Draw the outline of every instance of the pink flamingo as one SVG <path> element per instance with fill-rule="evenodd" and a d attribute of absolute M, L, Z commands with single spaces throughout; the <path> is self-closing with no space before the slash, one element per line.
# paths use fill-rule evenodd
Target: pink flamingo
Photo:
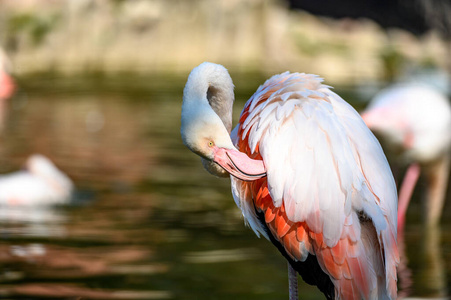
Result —
<path fill-rule="evenodd" d="M 14 93 L 15 89 L 15 86 L 14 81 L 10 75 L 4 71 L 0 70 L 0 101 L 10 98 Z"/>
<path fill-rule="evenodd" d="M 15 85 L 14 81 L 7 71 L 9 62 L 6 56 L 1 48 L 0 49 L 0 101 L 5 100 L 11 97 L 14 93 L 15 89 Z"/>
<path fill-rule="evenodd" d="M 402 154 L 402 158 L 410 163 L 400 189 L 398 216 L 398 231 L 402 232 L 404 227 L 407 208 L 421 171 L 425 173 L 427 181 L 426 204 L 426 223 L 428 227 L 435 226 L 439 223 L 445 197 L 450 165 L 451 149 L 451 109 L 447 98 L 433 89 L 424 86 L 409 84 L 404 84 L 389 88 L 379 93 L 372 101 L 367 109 L 362 113 L 362 117 L 369 128 L 389 142 L 392 149 Z"/>
<path fill-rule="evenodd" d="M 388 163 L 378 142 L 356 111 L 346 102 L 322 83 L 322 79 L 314 75 L 288 72 L 274 76 L 265 82 L 247 102 L 237 125 L 231 134 L 234 96 L 232 80 L 224 66 L 206 62 L 193 69 L 188 78 L 183 95 L 181 133 L 184 144 L 192 151 L 201 156 L 204 167 L 213 174 L 231 179 L 233 196 L 247 223 L 258 236 L 262 235 L 273 243 L 288 261 L 290 299 L 297 299 L 297 271 L 307 283 L 317 286 L 328 299 L 395 299 L 397 294 L 397 282 L 396 267 L 399 261 L 397 249 L 397 199 L 396 188 Z"/>
<path fill-rule="evenodd" d="M 7 99 L 11 98 L 15 94 L 16 86 L 14 80 L 7 71 L 9 68 L 10 63 L 4 51 L 0 47 L 0 131 L 2 130 L 6 121 L 8 103 Z"/>

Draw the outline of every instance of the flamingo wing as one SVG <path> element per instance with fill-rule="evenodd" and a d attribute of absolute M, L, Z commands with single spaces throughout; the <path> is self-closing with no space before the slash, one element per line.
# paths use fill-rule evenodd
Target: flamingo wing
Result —
<path fill-rule="evenodd" d="M 353 108 L 322 83 L 322 79 L 314 75 L 282 73 L 267 80 L 247 102 L 232 136 L 237 147 L 252 158 L 263 159 L 268 177 L 254 182 L 242 182 L 232 177 L 232 190 L 234 197 L 246 220 L 256 233 L 266 237 L 270 235 L 282 244 L 289 257 L 296 261 L 305 261 L 309 255 L 315 255 L 322 270 L 332 279 L 338 297 L 360 299 L 396 297 L 396 266 L 398 259 L 396 247 L 396 208 L 397 202 L 396 187 L 387 162 L 379 143 Z"/>

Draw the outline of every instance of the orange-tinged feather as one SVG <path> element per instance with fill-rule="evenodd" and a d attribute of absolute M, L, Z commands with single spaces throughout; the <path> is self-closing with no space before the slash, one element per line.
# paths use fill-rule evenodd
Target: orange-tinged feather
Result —
<path fill-rule="evenodd" d="M 289 234 L 287 234 L 282 238 L 283 242 L 283 245 L 289 255 L 292 259 L 295 259 L 296 255 L 295 255 L 291 238 Z"/>
<path fill-rule="evenodd" d="M 283 239 L 284 241 L 284 246 L 288 253 L 294 257 L 294 259 L 299 260 L 301 259 L 301 252 L 299 242 L 297 241 L 296 234 L 296 230 L 292 227 L 289 232 L 285 235 Z"/>
<path fill-rule="evenodd" d="M 244 109 L 240 117 L 239 123 L 241 123 L 242 124 L 246 119 L 249 115 L 249 112 L 247 108 L 245 111 Z"/>
<path fill-rule="evenodd" d="M 351 272 L 347 261 L 345 258 L 342 269 L 344 278 L 348 279 L 352 279 L 352 277 Z"/>
<path fill-rule="evenodd" d="M 348 264 L 351 271 L 352 277 L 356 284 L 360 287 L 359 289 L 362 293 L 364 295 L 369 295 L 369 287 L 368 283 L 369 283 L 366 273 L 367 270 L 365 269 L 367 266 L 362 265 L 359 259 L 360 258 L 348 258 Z"/>
<path fill-rule="evenodd" d="M 298 225 L 296 229 L 297 229 L 296 234 L 297 232 L 297 238 L 299 242 L 304 241 L 304 243 L 307 236 L 305 228 L 303 225 Z"/>
<path fill-rule="evenodd" d="M 272 209 L 267 209 L 265 212 L 265 221 L 266 223 L 270 223 L 274 220 L 275 216 L 275 214 Z"/>
<path fill-rule="evenodd" d="M 323 237 L 322 233 L 318 233 L 318 234 L 311 231 L 310 230 L 309 234 L 311 238 L 315 240 L 314 246 L 315 251 L 317 251 L 320 249 L 327 247 L 323 239 Z"/>
<path fill-rule="evenodd" d="M 267 186 L 263 187 L 262 193 L 262 197 L 265 198 L 269 195 L 269 191 L 267 187 L 265 187 Z"/>
<path fill-rule="evenodd" d="M 340 265 L 343 264 L 344 260 L 346 256 L 346 247 L 348 243 L 347 239 L 341 239 L 343 240 L 339 240 L 339 241 L 335 246 L 331 248 L 331 253 L 335 263 Z"/>
<path fill-rule="evenodd" d="M 283 217 L 277 216 L 276 215 L 276 220 L 277 234 L 279 238 L 282 238 L 290 229 L 290 227 L 284 219 Z"/>
<path fill-rule="evenodd" d="M 341 298 L 345 299 L 354 300 L 360 300 L 360 297 L 357 288 L 355 287 L 355 283 L 351 280 L 343 278 L 340 282 L 340 292 Z"/>
<path fill-rule="evenodd" d="M 263 189 L 262 188 L 258 188 L 257 187 L 258 191 L 256 198 L 256 202 L 258 205 L 256 206 L 260 206 L 260 204 L 259 204 L 262 198 Z"/>
<path fill-rule="evenodd" d="M 352 257 L 354 258 L 358 256 L 359 255 L 359 251 L 357 242 L 352 242 L 350 239 L 349 242 L 347 249 L 347 255 L 348 257 Z"/>
<path fill-rule="evenodd" d="M 329 248 L 325 248 L 327 249 L 323 249 L 318 253 L 317 254 L 318 258 L 322 260 L 324 265 L 324 266 L 330 275 L 334 277 L 334 279 L 338 279 L 342 278 L 342 272 L 340 266 L 335 263 L 332 256 L 331 252 Z"/>

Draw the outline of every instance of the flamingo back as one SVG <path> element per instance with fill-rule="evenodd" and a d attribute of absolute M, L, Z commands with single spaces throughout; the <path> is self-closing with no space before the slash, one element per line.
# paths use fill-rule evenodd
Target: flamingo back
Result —
<path fill-rule="evenodd" d="M 396 214 L 397 198 L 395 184 L 389 167 L 379 143 L 353 108 L 322 83 L 322 79 L 314 75 L 287 72 L 268 79 L 247 102 L 232 136 L 238 149 L 255 159 L 263 159 L 267 172 L 267 177 L 253 182 L 244 182 L 232 177 L 232 190 L 234 197 L 246 220 L 257 235 L 271 236 L 281 243 L 289 257 L 295 261 L 305 261 L 309 255 L 314 255 L 323 272 L 329 276 L 335 287 L 335 297 L 349 299 L 371 299 L 396 298 L 396 266 L 399 260 L 396 243 Z M 264 221 L 258 218 L 264 214 Z"/>

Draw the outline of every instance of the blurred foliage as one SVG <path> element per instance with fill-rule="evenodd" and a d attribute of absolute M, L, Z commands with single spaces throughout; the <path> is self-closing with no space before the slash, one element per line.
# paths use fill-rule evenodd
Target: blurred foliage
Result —
<path fill-rule="evenodd" d="M 195 0 L 188 1 L 178 0 L 134 0 L 85 0 L 49 1 L 45 0 L 25 1 L 2 1 L 0 19 L 0 44 L 5 48 L 17 75 L 52 71 L 67 74 L 98 72 L 112 73 L 121 72 L 187 72 L 203 61 L 213 61 L 224 65 L 231 70 L 264 72 L 268 75 L 289 70 L 296 70 L 322 75 L 329 83 L 352 84 L 368 81 L 384 81 L 395 77 L 401 65 L 401 54 L 412 64 L 417 64 L 427 55 L 431 65 L 444 69 L 449 65 L 449 46 L 432 33 L 421 39 L 401 31 L 384 31 L 373 22 L 366 20 L 334 20 L 315 16 L 302 11 L 291 11 L 278 0 L 245 0 L 223 1 Z"/>
<path fill-rule="evenodd" d="M 303 34 L 297 33 L 294 38 L 296 46 L 300 53 L 308 56 L 313 57 L 321 55 L 325 53 L 329 53 L 336 54 L 341 56 L 345 56 L 349 54 L 349 47 L 342 41 L 330 41 L 328 42 L 319 40 L 315 40 Z"/>
<path fill-rule="evenodd" d="M 32 44 L 36 46 L 42 43 L 47 35 L 54 29 L 56 28 L 61 18 L 60 14 L 54 14 L 46 16 L 38 16 L 33 14 L 27 13 L 21 13 L 10 17 L 7 24 L 9 37 L 11 40 L 18 36 L 16 35 L 25 34 L 29 36 Z"/>
<path fill-rule="evenodd" d="M 437 63 L 433 56 L 427 56 L 420 60 L 419 64 L 422 68 L 427 69 L 432 69 L 437 68 Z"/>
<path fill-rule="evenodd" d="M 386 46 L 388 47 L 383 48 L 380 54 L 380 58 L 383 66 L 383 76 L 386 81 L 392 81 L 397 78 L 404 63 L 407 59 L 397 49 L 391 46 Z"/>

